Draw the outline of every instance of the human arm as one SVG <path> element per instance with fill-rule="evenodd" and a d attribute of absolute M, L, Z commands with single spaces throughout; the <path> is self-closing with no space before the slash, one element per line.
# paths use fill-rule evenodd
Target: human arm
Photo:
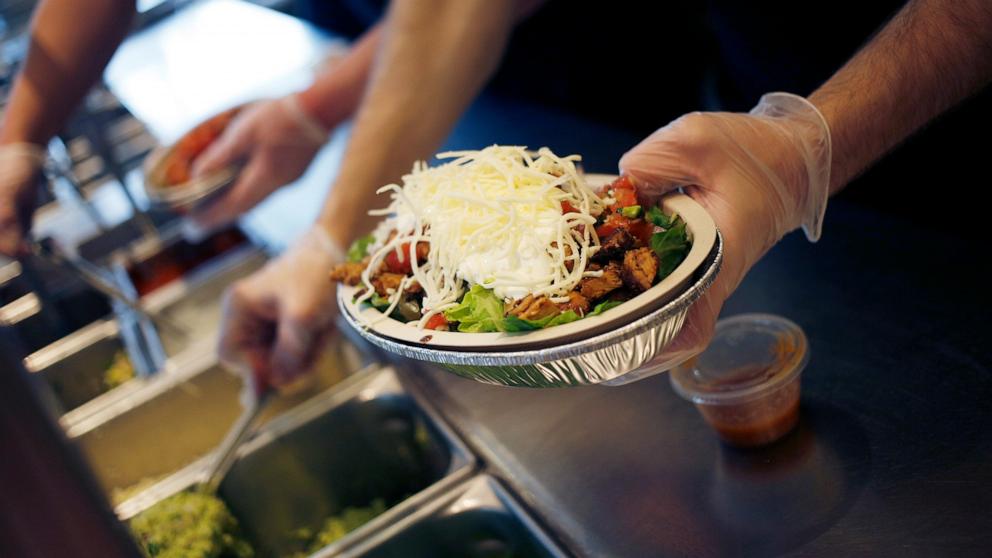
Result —
<path fill-rule="evenodd" d="M 831 192 L 837 192 L 866 168 L 934 118 L 986 85 L 992 77 L 992 4 L 982 0 L 960 0 L 953 2 L 934 0 L 915 0 L 908 3 L 877 35 L 868 46 L 859 52 L 827 82 L 809 97 L 827 120 L 834 141 Z"/>
<path fill-rule="evenodd" d="M 44 146 L 61 128 L 84 95 L 99 77 L 108 60 L 127 32 L 134 12 L 134 0 L 44 0 L 37 6 L 31 25 L 29 50 L 21 72 L 16 78 L 0 126 L 0 151 L 4 152 L 5 164 L 17 165 L 18 172 L 5 173 L 0 178 L 0 253 L 15 255 L 23 252 L 22 236 L 30 226 L 30 216 L 33 211 L 35 185 L 39 175 Z"/>
<path fill-rule="evenodd" d="M 214 229 L 229 223 L 264 199 L 278 188 L 300 177 L 328 138 L 330 131 L 355 114 L 366 86 L 381 35 L 381 23 L 368 31 L 352 46 L 343 58 L 327 65 L 306 89 L 278 99 L 258 102 L 244 110 L 197 160 L 194 166 L 194 175 L 201 175 L 240 161 L 244 166 L 235 183 L 210 204 L 193 212 L 190 217 L 198 227 L 207 230 Z"/>
<path fill-rule="evenodd" d="M 773 96 L 762 101 L 751 114 L 699 113 L 688 115 L 655 132 L 623 157 L 619 166 L 644 190 L 657 196 L 681 186 L 710 212 L 725 237 L 725 265 L 713 286 L 691 309 L 682 335 L 655 361 L 656 368 L 662 371 L 704 349 L 723 304 L 747 272 L 783 235 L 801 226 L 812 241 L 819 238 L 828 195 L 839 191 L 855 176 L 937 115 L 986 84 L 992 76 L 992 5 L 976 0 L 948 3 L 931 0 L 913 0 L 869 43 L 806 101 L 792 96 Z"/>
<path fill-rule="evenodd" d="M 328 195 L 318 222 L 342 246 L 373 226 L 366 212 L 381 203 L 375 192 L 378 187 L 396 180 L 409 169 L 413 161 L 426 158 L 433 152 L 497 66 L 512 27 L 517 7 L 513 2 L 432 0 L 427 2 L 397 0 L 391 4 L 388 16 L 390 25 L 379 53 L 379 58 L 356 122 L 335 186 Z"/>
<path fill-rule="evenodd" d="M 397 0 L 392 3 L 383 28 L 380 48 L 340 171 L 316 225 L 288 254 L 271 263 L 268 270 L 251 276 L 236 284 L 229 294 L 221 343 L 221 357 L 229 361 L 269 363 L 266 371 L 275 385 L 286 384 L 309 368 L 315 344 L 330 327 L 335 315 L 335 288 L 328 278 L 329 267 L 341 258 L 340 248 L 372 227 L 366 212 L 381 203 L 374 190 L 400 177 L 417 158 L 426 158 L 435 148 L 495 68 L 511 28 L 514 14 L 520 15 L 531 7 L 511 2 Z"/>

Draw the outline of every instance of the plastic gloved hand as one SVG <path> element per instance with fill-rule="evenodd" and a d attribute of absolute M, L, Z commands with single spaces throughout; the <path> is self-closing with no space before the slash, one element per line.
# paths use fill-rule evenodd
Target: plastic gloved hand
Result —
<path fill-rule="evenodd" d="M 659 196 L 680 187 L 707 210 L 721 231 L 724 239 L 724 259 L 722 268 L 714 283 L 690 309 L 685 325 L 676 340 L 650 363 L 652 370 L 667 370 L 701 352 L 710 341 L 722 305 L 754 264 L 785 234 L 802 226 L 810 242 L 818 240 L 829 193 L 831 157 L 831 141 L 828 125 L 817 109 L 802 97 L 784 93 L 766 94 L 750 113 L 695 113 L 687 114 L 655 132 L 623 156 L 620 161 L 621 172 L 630 176 L 640 192 L 650 197 Z"/>
<path fill-rule="evenodd" d="M 330 333 L 337 310 L 334 283 L 328 278 L 332 265 L 344 260 L 344 251 L 318 226 L 313 226 L 296 244 L 254 274 L 235 283 L 225 296 L 219 348 L 221 360 L 233 369 L 253 372 L 257 377 L 247 379 L 257 386 L 260 380 L 275 388 L 284 387 L 308 372 L 326 335 Z"/>
<path fill-rule="evenodd" d="M 30 227 L 34 205 L 37 182 L 42 176 L 41 170 L 45 161 L 45 150 L 41 146 L 27 143 L 0 144 L 0 253 L 12 257 L 23 255 L 28 251 L 23 241 Z"/>
<path fill-rule="evenodd" d="M 195 227 L 208 231 L 228 224 L 261 201 L 278 188 L 299 178 L 328 138 L 329 130 L 306 114 L 294 94 L 282 98 L 254 103 L 239 114 L 223 133 L 194 163 L 193 176 L 199 176 L 237 162 L 243 162 L 244 166 L 234 184 L 217 198 L 188 215 Z"/>

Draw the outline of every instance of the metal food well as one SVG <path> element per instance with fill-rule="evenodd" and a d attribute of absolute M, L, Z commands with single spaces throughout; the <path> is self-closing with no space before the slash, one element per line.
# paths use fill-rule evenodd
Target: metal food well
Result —
<path fill-rule="evenodd" d="M 518 558 L 563 558 L 567 555 L 542 529 L 500 483 L 491 476 L 481 475 L 467 481 L 398 522 L 341 555 L 350 558 L 434 558 L 440 556 L 454 556 L 465 558 L 511 557 Z M 328 558 L 333 554 L 321 552 L 318 558 Z"/>
<path fill-rule="evenodd" d="M 158 317 L 153 319 L 166 356 L 175 356 L 205 337 L 215 338 L 221 319 L 223 293 L 232 283 L 262 267 L 268 258 L 261 249 L 251 245 L 245 245 L 234 249 L 198 267 L 181 279 L 174 281 L 147 295 L 142 299 L 146 309 Z M 177 331 L 163 322 L 181 325 L 184 331 Z"/>
<path fill-rule="evenodd" d="M 147 487 L 195 462 L 212 451 L 223 438 L 241 411 L 242 379 L 218 365 L 212 344 L 199 351 L 189 351 L 179 358 L 171 358 L 164 373 L 145 379 L 138 379 L 88 402 L 63 416 L 61 421 L 68 435 L 78 443 L 89 460 L 99 481 L 114 502 L 122 502 Z M 310 381 L 273 401 L 262 420 L 268 420 L 338 383 L 361 368 L 364 363 L 360 354 L 351 346 L 336 338 L 319 357 Z"/>
<path fill-rule="evenodd" d="M 111 320 L 100 320 L 65 337 L 26 357 L 24 361 L 26 367 L 50 387 L 61 412 L 68 412 L 109 391 L 105 383 L 105 374 L 116 355 L 125 349 L 120 337 L 117 321 Z"/>
<path fill-rule="evenodd" d="M 23 350 L 28 353 L 34 352 L 83 327 L 108 316 L 111 312 L 110 305 L 103 295 L 93 290 L 79 287 L 59 291 L 50 298 L 50 306 L 45 306 L 35 293 L 29 293 L 0 308 L 0 321 L 11 327 L 17 335 Z"/>
<path fill-rule="evenodd" d="M 143 299 L 144 307 L 158 317 L 152 330 L 154 354 L 128 351 L 128 356 L 137 370 L 162 371 L 169 368 L 166 359 L 187 351 L 205 353 L 215 351 L 223 292 L 231 283 L 261 267 L 266 261 L 266 254 L 257 247 L 245 244 L 199 266 L 187 275 L 152 293 Z M 131 312 L 117 308 L 117 319 L 99 319 L 64 337 L 58 338 L 25 358 L 25 365 L 52 389 L 58 412 L 63 413 L 73 410 L 111 391 L 104 384 L 105 373 L 117 352 L 126 349 L 125 335 L 135 336 L 143 321 Z M 55 336 L 41 316 L 33 294 L 17 301 L 15 316 L 27 315 L 18 321 L 31 339 L 47 339 Z"/>
<path fill-rule="evenodd" d="M 348 507 L 365 506 L 378 497 L 386 501 L 387 511 L 322 550 L 321 555 L 342 551 L 421 509 L 472 474 L 475 459 L 431 409 L 420 405 L 404 390 L 395 372 L 390 368 L 368 371 L 272 420 L 239 450 L 239 458 L 221 483 L 218 494 L 236 517 L 259 558 L 291 555 L 306 550 L 306 542 L 298 534 L 301 527 L 316 532 L 324 521 Z M 206 459 L 198 469 L 189 469 L 153 487 L 117 508 L 119 516 L 126 520 L 165 498 L 202 482 L 207 463 Z"/>

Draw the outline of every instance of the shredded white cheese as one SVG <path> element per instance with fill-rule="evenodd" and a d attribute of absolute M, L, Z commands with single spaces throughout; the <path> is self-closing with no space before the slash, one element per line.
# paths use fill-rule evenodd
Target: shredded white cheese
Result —
<path fill-rule="evenodd" d="M 414 272 L 390 298 L 392 311 L 406 286 L 414 280 L 424 288 L 421 328 L 431 316 L 455 305 L 467 289 L 478 283 L 505 299 L 519 299 L 529 294 L 563 297 L 586 275 L 586 263 L 600 245 L 592 227 L 606 204 L 589 188 L 575 166 L 580 156 L 559 157 L 544 147 L 535 154 L 520 146 L 492 146 L 479 151 L 461 151 L 438 154 L 437 158 L 452 160 L 434 168 L 421 161 L 415 164 L 412 172 L 402 178 L 403 185 L 390 184 L 378 192 L 389 192 L 392 202 L 387 208 L 368 213 L 389 216 L 376 230 L 371 259 L 363 275 L 367 300 L 372 294 L 371 276 L 391 250 L 402 259 L 409 258 Z M 418 265 L 414 250 L 417 242 L 430 243 L 428 261 Z M 576 211 L 565 213 L 561 202 L 568 202 Z"/>

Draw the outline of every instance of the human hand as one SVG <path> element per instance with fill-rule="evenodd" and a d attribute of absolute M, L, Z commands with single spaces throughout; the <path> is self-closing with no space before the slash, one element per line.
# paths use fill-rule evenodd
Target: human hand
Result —
<path fill-rule="evenodd" d="M 279 388 L 287 385 L 308 372 L 326 335 L 330 333 L 337 310 L 334 285 L 329 276 L 331 266 L 344 260 L 344 251 L 318 226 L 313 226 L 297 243 L 257 272 L 235 283 L 225 295 L 219 350 L 221 360 L 231 368 L 253 373 L 247 379 L 257 395 L 261 384 Z"/>
<path fill-rule="evenodd" d="M 45 151 L 41 146 L 25 143 L 0 144 L 0 253 L 12 257 L 24 255 L 27 251 L 23 239 L 30 229 L 37 183 L 42 175 L 41 169 L 45 161 Z"/>
<path fill-rule="evenodd" d="M 189 216 L 195 227 L 207 231 L 216 229 L 233 221 L 241 214 L 249 210 L 278 188 L 299 178 L 328 138 L 330 132 L 302 110 L 294 94 L 279 99 L 256 102 L 242 111 L 215 142 L 209 146 L 193 165 L 193 177 L 199 176 L 239 162 L 244 164 L 234 184 L 205 206 L 194 210 Z"/>
<path fill-rule="evenodd" d="M 829 193 L 831 157 L 830 131 L 820 112 L 804 98 L 784 93 L 773 93 L 764 96 L 751 113 L 690 113 L 656 131 L 620 159 L 620 168 L 648 198 L 658 197 L 680 187 L 708 211 L 723 235 L 724 257 L 722 268 L 714 283 L 691 308 L 679 336 L 649 364 L 653 370 L 668 370 L 701 352 L 709 342 L 722 305 L 739 284 L 749 269 L 785 234 L 802 226 L 810 242 L 818 240 Z"/>

